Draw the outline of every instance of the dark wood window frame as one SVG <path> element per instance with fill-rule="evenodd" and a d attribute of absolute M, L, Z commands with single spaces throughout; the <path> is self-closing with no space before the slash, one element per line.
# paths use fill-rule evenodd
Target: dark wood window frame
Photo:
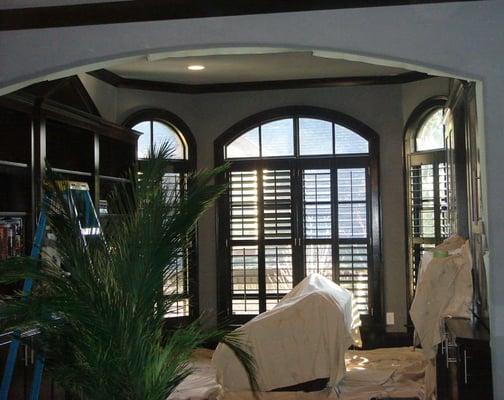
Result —
<path fill-rule="evenodd" d="M 424 239 L 424 244 L 433 245 L 438 244 L 442 239 L 440 223 L 439 176 L 438 166 L 442 163 L 447 164 L 446 147 L 438 150 L 416 151 L 416 138 L 423 124 L 432 113 L 439 109 L 445 109 L 448 97 L 442 96 L 434 96 L 424 101 L 415 108 L 411 114 L 406 124 L 404 139 L 404 150 L 405 208 L 407 213 L 406 220 L 406 228 L 407 236 L 406 247 L 407 265 L 406 272 L 408 292 L 408 309 L 413 299 L 415 283 L 416 269 L 419 265 L 420 255 L 418 251 L 415 253 L 414 247 L 416 243 L 412 233 L 411 190 L 411 183 L 410 176 L 413 166 L 428 165 L 433 165 L 433 174 L 435 226 L 435 236 L 432 240 L 428 239 Z"/>
<path fill-rule="evenodd" d="M 369 144 L 369 154 L 319 156 L 285 157 L 266 159 L 256 159 L 226 160 L 231 162 L 231 170 L 241 170 L 252 167 L 258 169 L 265 167 L 288 168 L 301 170 L 305 168 L 366 167 L 368 174 L 367 216 L 368 232 L 368 247 L 369 299 L 370 315 L 363 317 L 364 323 L 383 324 L 383 281 L 381 249 L 381 217 L 379 183 L 379 135 L 368 126 L 350 116 L 328 109 L 304 106 L 289 106 L 261 112 L 245 119 L 232 126 L 214 141 L 216 166 L 225 163 L 225 146 L 242 134 L 259 125 L 284 118 L 311 118 L 326 120 L 349 129 L 366 139 Z M 217 255 L 219 262 L 217 271 L 218 285 L 218 309 L 220 322 L 245 323 L 251 316 L 234 316 L 230 313 L 231 301 L 231 274 L 229 236 L 229 203 L 228 196 L 223 196 L 218 205 L 218 246 Z M 300 280 L 300 272 L 294 266 L 297 262 L 299 267 L 303 263 L 293 257 L 293 264 L 294 284 Z M 303 194 L 299 182 L 292 195 L 294 200 Z M 227 176 L 220 176 L 221 182 L 227 182 Z M 259 279 L 265 279 L 260 273 Z M 298 129 L 296 122 L 294 129 Z"/>
<path fill-rule="evenodd" d="M 182 180 L 181 185 L 182 191 L 185 186 L 184 175 L 196 172 L 197 152 L 196 142 L 192 133 L 188 125 L 178 116 L 166 110 L 162 109 L 149 108 L 140 110 L 127 117 L 123 124 L 130 129 L 140 122 L 149 121 L 157 121 L 167 125 L 175 130 L 178 135 L 183 138 L 184 144 L 186 145 L 187 159 L 174 160 L 170 161 L 171 172 L 179 173 Z M 199 292 L 198 269 L 198 258 L 197 233 L 188 254 L 187 263 L 188 273 L 187 292 L 189 299 L 189 315 L 185 316 L 168 318 L 166 322 L 170 325 L 176 325 L 196 319 L 199 314 Z M 138 167 L 141 169 L 142 160 L 137 159 Z"/>

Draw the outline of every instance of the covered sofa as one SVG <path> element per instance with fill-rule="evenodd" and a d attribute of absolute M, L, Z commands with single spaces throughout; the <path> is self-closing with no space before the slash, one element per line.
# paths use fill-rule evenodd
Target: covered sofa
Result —
<path fill-rule="evenodd" d="M 353 344 L 360 345 L 360 337 L 358 331 L 360 324 L 360 318 L 354 306 L 352 293 L 317 273 L 307 277 L 294 288 L 271 310 L 261 314 L 239 328 L 242 338 L 250 348 L 256 362 L 259 390 L 266 391 L 293 386 L 318 379 L 329 378 L 328 386 L 335 387 L 343 377 L 345 372 L 345 351 Z M 251 389 L 246 372 L 232 351 L 225 344 L 220 344 L 215 351 L 212 361 L 217 371 L 217 381 L 225 390 L 234 391 Z"/>

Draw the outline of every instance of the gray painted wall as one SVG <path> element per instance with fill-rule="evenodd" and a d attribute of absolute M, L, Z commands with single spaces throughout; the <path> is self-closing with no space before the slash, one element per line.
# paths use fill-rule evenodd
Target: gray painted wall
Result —
<path fill-rule="evenodd" d="M 501 286 L 504 281 L 504 247 L 501 242 L 504 235 L 504 203 L 501 198 L 504 191 L 504 164 L 501 159 L 504 148 L 504 71 L 502 67 L 504 63 L 504 2 L 500 0 L 361 9 L 232 17 L 145 23 L 118 24 L 35 30 L 0 32 L 0 95 L 49 74 L 91 70 L 99 64 L 118 58 L 178 49 L 249 45 L 323 49 L 384 60 L 390 65 L 417 65 L 423 68 L 479 80 L 478 89 L 478 102 L 481 119 L 484 170 L 482 180 L 485 191 L 489 253 L 490 307 L 491 339 L 495 399 L 504 398 L 504 293 Z"/>
<path fill-rule="evenodd" d="M 403 331 L 407 318 L 406 302 L 405 265 L 404 181 L 402 153 L 404 122 L 415 107 L 426 98 L 447 93 L 448 79 L 438 78 L 405 85 L 340 88 L 247 92 L 204 95 L 184 95 L 134 90 L 116 89 L 89 76 L 81 76 L 102 114 L 117 115 L 116 121 L 120 123 L 135 111 L 151 107 L 165 109 L 176 114 L 186 122 L 196 139 L 199 169 L 213 167 L 213 142 L 225 130 L 242 119 L 263 110 L 290 105 L 306 105 L 324 107 L 342 112 L 362 121 L 380 134 L 382 211 L 384 223 L 383 230 L 383 264 L 385 311 L 395 313 L 395 325 L 387 327 L 389 331 Z M 200 296 L 202 308 L 212 316 L 216 306 L 216 272 L 219 266 L 216 262 L 216 243 L 208 238 L 215 238 L 216 216 L 213 210 L 200 222 Z M 112 103 L 116 105 L 116 110 L 109 109 Z"/>
<path fill-rule="evenodd" d="M 406 84 L 402 85 L 402 102 L 403 120 L 405 125 L 413 110 L 421 103 L 431 97 L 438 95 L 448 95 L 449 91 L 449 85 L 450 79 L 444 78 L 435 78 Z"/>

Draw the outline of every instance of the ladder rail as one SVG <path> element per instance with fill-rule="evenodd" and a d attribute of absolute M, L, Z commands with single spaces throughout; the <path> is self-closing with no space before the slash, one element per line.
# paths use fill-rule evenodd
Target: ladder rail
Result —
<path fill-rule="evenodd" d="M 86 236 L 94 236 L 98 235 L 105 241 L 97 213 L 92 201 L 87 184 L 72 185 L 69 181 L 66 185 L 60 186 L 66 194 L 64 196 L 78 224 L 80 235 L 85 247 L 88 252 L 88 244 Z M 22 337 L 29 336 L 33 336 L 37 334 L 36 330 L 32 330 L 22 333 L 17 331 L 9 332 L 12 338 L 9 344 L 9 350 L 7 358 L 0 388 L 0 400 L 7 400 L 9 391 L 13 376 L 17 356 Z M 28 400 L 38 400 L 40 391 L 45 360 L 42 354 L 36 354 L 32 379 Z M 30 255 L 35 258 L 39 257 L 41 252 L 44 237 L 46 230 L 47 218 L 46 213 L 44 208 L 42 208 L 39 217 L 36 231 Z M 86 225 L 90 225 L 90 217 L 92 216 L 96 226 L 91 227 L 88 235 L 86 229 L 82 227 L 82 224 L 79 218 L 79 211 L 73 193 L 78 191 L 84 191 L 84 216 Z M 25 279 L 23 285 L 23 300 L 27 301 L 33 286 L 33 279 Z"/>
<path fill-rule="evenodd" d="M 16 331 L 12 333 L 12 340 L 9 346 L 9 350 L 7 358 L 0 388 L 0 400 L 7 400 L 8 395 L 15 367 L 15 363 L 20 345 L 20 341 L 22 334 Z M 46 216 L 44 210 L 42 210 L 39 216 L 39 218 L 33 244 L 30 255 L 35 258 L 39 256 L 42 248 L 42 241 L 44 236 L 46 225 Z M 32 279 L 25 279 L 23 286 L 23 299 L 27 301 L 33 285 Z"/>

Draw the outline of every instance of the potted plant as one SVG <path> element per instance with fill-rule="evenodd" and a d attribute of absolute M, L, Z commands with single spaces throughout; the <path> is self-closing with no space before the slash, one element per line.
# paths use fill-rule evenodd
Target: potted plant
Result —
<path fill-rule="evenodd" d="M 82 239 L 77 219 L 53 176 L 48 180 L 45 205 L 48 226 L 55 236 L 55 249 L 61 261 L 61 266 L 49 259 L 13 258 L 0 265 L 0 283 L 5 284 L 29 278 L 37 282 L 34 291 L 26 299 L 21 292 L 1 298 L 0 311 L 3 327 L 20 331 L 36 328 L 40 331 L 34 342 L 37 351 L 44 355 L 46 370 L 61 386 L 76 397 L 92 400 L 164 400 L 191 371 L 189 360 L 191 352 L 209 340 L 221 340 L 228 344 L 243 362 L 253 381 L 254 365 L 239 337 L 221 330 L 207 331 L 202 328 L 199 320 L 166 333 L 163 328 L 167 311 L 176 298 L 163 292 L 162 283 L 176 273 L 177 259 L 181 251 L 189 242 L 199 218 L 227 188 L 212 183 L 215 176 L 224 171 L 225 167 L 200 172 L 190 177 L 187 194 L 183 197 L 167 193 L 162 184 L 170 151 L 170 145 L 163 145 L 153 153 L 143 167 L 141 176 L 131 170 L 129 183 L 119 185 L 109 200 L 111 212 L 118 215 L 108 226 L 104 234 L 85 243 Z"/>

